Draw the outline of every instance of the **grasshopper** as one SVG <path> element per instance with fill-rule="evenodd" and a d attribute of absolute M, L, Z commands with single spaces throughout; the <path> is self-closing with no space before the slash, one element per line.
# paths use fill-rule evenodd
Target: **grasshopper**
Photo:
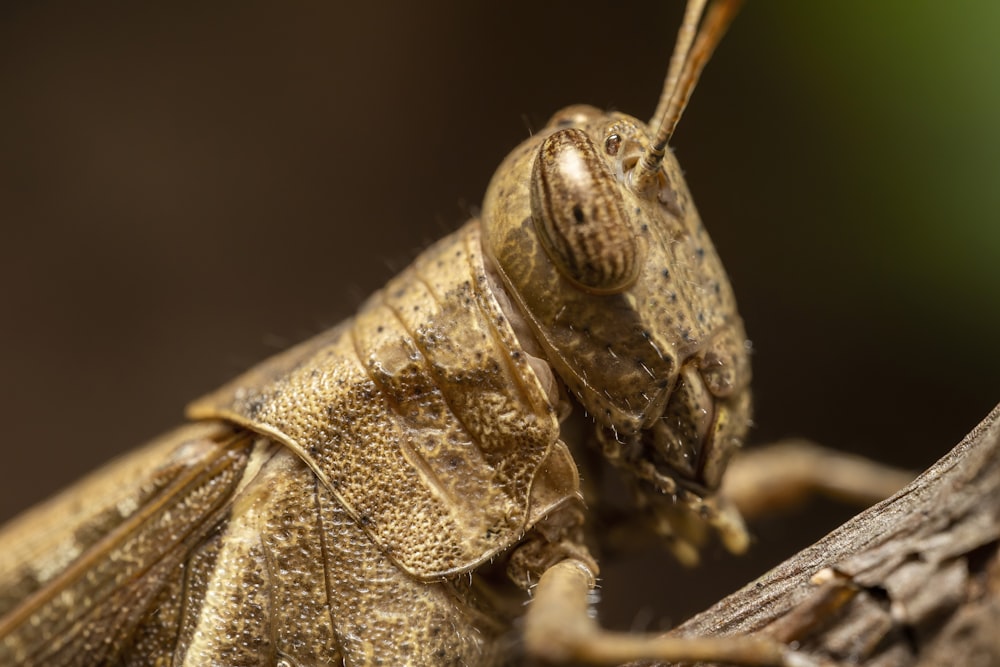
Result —
<path fill-rule="evenodd" d="M 485 196 L 482 215 L 430 248 L 365 304 L 354 318 L 256 367 L 188 408 L 192 420 L 5 527 L 0 537 L 0 662 L 23 664 L 485 664 L 515 661 L 522 653 L 547 660 L 613 664 L 638 658 L 772 665 L 809 664 L 786 647 L 764 638 L 672 640 L 601 632 L 588 617 L 588 596 L 599 572 L 587 515 L 600 509 L 601 497 L 580 482 L 593 454 L 620 474 L 631 496 L 634 524 L 658 534 L 680 559 L 691 561 L 711 529 L 734 553 L 746 549 L 747 537 L 738 509 L 754 489 L 734 483 L 718 494 L 729 459 L 742 443 L 750 418 L 749 355 L 732 291 L 667 144 L 701 70 L 740 3 L 716 1 L 701 22 L 705 2 L 690 2 L 659 106 L 651 122 L 580 106 L 567 108 L 502 162 Z"/>

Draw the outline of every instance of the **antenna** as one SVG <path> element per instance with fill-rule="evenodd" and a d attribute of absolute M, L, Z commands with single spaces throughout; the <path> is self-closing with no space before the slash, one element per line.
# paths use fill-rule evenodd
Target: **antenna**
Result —
<path fill-rule="evenodd" d="M 638 192 L 643 193 L 652 190 L 669 141 L 685 109 L 703 68 L 711 56 L 742 4 L 742 0 L 714 0 L 701 21 L 708 0 L 689 0 L 678 36 L 658 105 L 649 125 L 656 128 L 655 137 L 637 164 L 632 176 L 632 188 Z"/>

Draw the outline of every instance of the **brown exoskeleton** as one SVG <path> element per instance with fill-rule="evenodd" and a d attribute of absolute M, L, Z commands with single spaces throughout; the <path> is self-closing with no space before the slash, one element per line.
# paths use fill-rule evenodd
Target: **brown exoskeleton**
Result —
<path fill-rule="evenodd" d="M 742 441 L 749 417 L 749 363 L 732 292 L 666 143 L 700 70 L 738 3 L 720 2 L 705 23 L 700 41 L 690 48 L 703 3 L 693 2 L 659 109 L 649 127 L 634 118 L 576 106 L 565 110 L 503 163 L 488 191 L 482 217 L 435 245 L 342 325 L 270 360 L 189 408 L 194 423 L 174 431 L 8 526 L 0 536 L 0 661 L 4 664 L 485 664 L 512 659 L 508 636 L 530 590 L 535 592 L 524 627 L 525 651 L 540 657 L 610 664 L 641 656 L 665 659 L 715 659 L 748 664 L 790 664 L 794 654 L 768 639 L 668 640 L 600 634 L 587 618 L 586 595 L 599 571 L 585 540 L 587 505 L 582 502 L 576 456 L 593 444 L 631 481 L 637 509 L 682 558 L 692 556 L 705 525 L 716 528 L 726 545 L 738 552 L 747 542 L 736 506 L 753 493 L 731 489 L 732 503 L 715 494 L 728 458 Z"/>

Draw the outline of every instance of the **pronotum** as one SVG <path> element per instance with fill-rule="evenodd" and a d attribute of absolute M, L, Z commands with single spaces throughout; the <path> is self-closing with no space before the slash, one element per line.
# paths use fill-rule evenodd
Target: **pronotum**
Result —
<path fill-rule="evenodd" d="M 689 118 L 685 120 L 687 121 L 685 122 L 691 122 L 691 119 Z M 624 108 L 626 108 L 624 104 L 622 105 L 620 105 Z M 701 205 L 704 206 L 704 204 Z M 696 98 L 697 100 L 697 97 Z M 683 136 L 683 133 L 682 134 Z"/>

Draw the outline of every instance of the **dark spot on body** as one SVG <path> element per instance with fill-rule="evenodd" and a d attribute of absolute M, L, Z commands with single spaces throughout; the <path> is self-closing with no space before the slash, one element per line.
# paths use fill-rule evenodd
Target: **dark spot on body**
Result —
<path fill-rule="evenodd" d="M 670 277 L 670 273 L 669 269 L 665 268 L 661 270 L 661 274 L 664 279 L 669 279 Z"/>
<path fill-rule="evenodd" d="M 586 218 L 581 206 L 579 204 L 575 204 L 572 209 L 572 214 L 574 219 L 577 224 L 584 224 Z"/>
<path fill-rule="evenodd" d="M 253 419 L 257 417 L 262 410 L 264 401 L 262 397 L 256 397 L 247 403 L 247 407 L 246 407 L 249 417 Z"/>

